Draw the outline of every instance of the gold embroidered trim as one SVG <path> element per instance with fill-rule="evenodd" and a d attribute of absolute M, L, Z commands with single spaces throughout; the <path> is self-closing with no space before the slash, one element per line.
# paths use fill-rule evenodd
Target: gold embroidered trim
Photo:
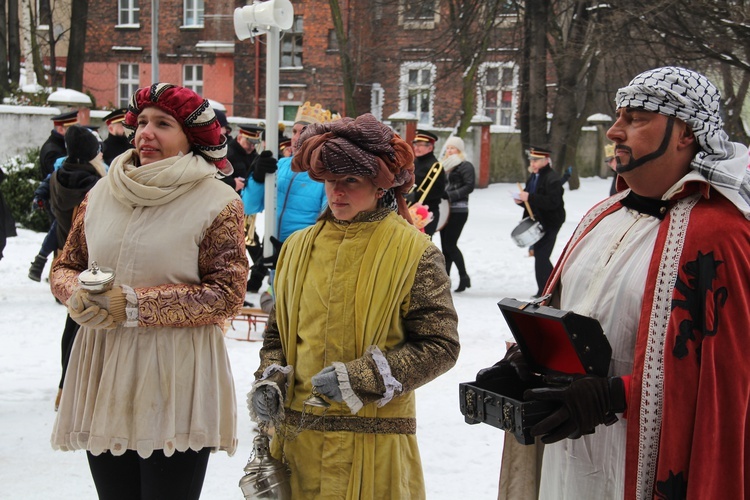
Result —
<path fill-rule="evenodd" d="M 378 418 L 334 415 L 326 416 L 304 415 L 304 420 L 302 413 L 291 409 L 286 409 L 284 422 L 284 426 L 289 427 L 293 430 L 300 428 L 300 424 L 304 422 L 303 429 L 325 432 L 352 432 L 366 434 L 416 434 L 416 418 Z"/>

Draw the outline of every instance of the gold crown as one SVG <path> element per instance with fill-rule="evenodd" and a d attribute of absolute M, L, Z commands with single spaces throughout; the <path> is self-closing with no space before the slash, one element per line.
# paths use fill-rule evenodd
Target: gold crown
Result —
<path fill-rule="evenodd" d="M 615 156 L 615 144 L 611 143 L 604 146 L 604 155 L 605 159 L 607 159 Z"/>
<path fill-rule="evenodd" d="M 298 108 L 297 114 L 295 118 L 295 123 L 300 122 L 304 122 L 309 124 L 314 123 L 326 123 L 332 121 L 332 116 L 330 111 L 324 108 L 319 104 L 311 105 L 309 101 Z"/>

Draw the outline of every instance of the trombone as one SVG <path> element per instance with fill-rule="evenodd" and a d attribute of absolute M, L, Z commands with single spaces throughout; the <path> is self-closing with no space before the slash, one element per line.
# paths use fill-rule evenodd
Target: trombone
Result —
<path fill-rule="evenodd" d="M 422 204 L 430 192 L 438 177 L 442 174 L 443 168 L 442 164 L 439 162 L 435 162 L 430 168 L 422 181 L 418 187 L 412 186 L 412 188 L 407 195 L 410 195 L 415 192 L 419 195 L 419 199 L 414 202 L 407 203 L 407 207 L 417 203 Z"/>

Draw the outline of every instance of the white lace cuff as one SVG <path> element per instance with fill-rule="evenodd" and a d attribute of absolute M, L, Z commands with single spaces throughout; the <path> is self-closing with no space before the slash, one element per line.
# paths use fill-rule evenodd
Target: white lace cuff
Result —
<path fill-rule="evenodd" d="M 332 365 L 335 369 L 339 386 L 343 400 L 349 408 L 352 414 L 356 414 L 363 406 L 363 403 L 355 393 L 352 387 L 345 364 L 338 362 L 333 362 Z"/>
<path fill-rule="evenodd" d="M 381 407 L 389 403 L 396 394 L 396 392 L 401 392 L 403 387 L 401 383 L 393 377 L 390 367 L 382 351 L 376 345 L 372 345 L 368 347 L 366 352 L 371 355 L 382 378 L 385 388 L 385 392 L 382 398 L 377 403 L 378 407 Z"/>
<path fill-rule="evenodd" d="M 134 290 L 130 287 L 126 285 L 120 285 L 126 298 L 126 319 L 122 326 L 129 327 L 137 327 L 138 325 L 139 313 L 137 296 Z"/>
<path fill-rule="evenodd" d="M 267 379 L 274 373 L 280 372 L 286 374 L 286 381 L 285 385 L 288 387 L 290 377 L 292 376 L 293 366 L 283 366 L 276 364 L 272 364 L 265 369 L 261 377 L 255 381 L 247 395 L 246 401 L 250 416 L 253 421 L 260 422 L 253 406 L 252 401 L 252 396 L 260 387 L 267 386 L 273 388 L 276 392 L 280 402 L 278 418 L 283 420 L 284 416 L 284 412 L 283 395 L 281 390 L 275 382 Z"/>

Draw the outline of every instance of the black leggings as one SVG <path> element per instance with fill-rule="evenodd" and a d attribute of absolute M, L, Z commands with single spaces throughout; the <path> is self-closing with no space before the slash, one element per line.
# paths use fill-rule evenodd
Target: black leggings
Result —
<path fill-rule="evenodd" d="M 452 212 L 449 217 L 445 225 L 440 231 L 441 245 L 445 260 L 447 273 L 450 275 L 452 264 L 454 262 L 461 276 L 467 276 L 464 260 L 462 254 L 457 245 L 458 240 L 461 234 L 463 228 L 468 218 L 468 212 L 460 212 L 456 213 Z"/>
<path fill-rule="evenodd" d="M 127 450 L 122 456 L 113 456 L 109 451 L 96 456 L 87 451 L 88 462 L 97 491 L 100 500 L 198 500 L 200 496 L 209 458 L 210 448 L 204 448 L 199 451 L 188 450 L 184 452 L 176 452 L 170 457 L 166 457 L 161 450 L 154 450 L 150 457 L 143 459 L 133 450 Z"/>

